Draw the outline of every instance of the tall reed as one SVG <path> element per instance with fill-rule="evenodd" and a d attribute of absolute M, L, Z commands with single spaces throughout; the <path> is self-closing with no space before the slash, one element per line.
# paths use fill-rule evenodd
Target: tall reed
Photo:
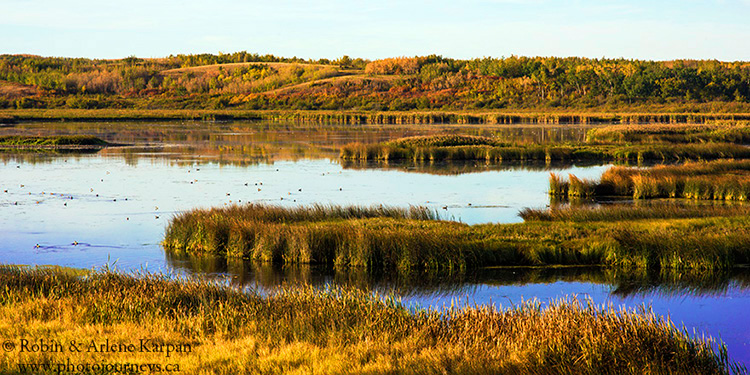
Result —
<path fill-rule="evenodd" d="M 585 186 L 586 191 L 591 191 L 591 196 L 631 196 L 636 199 L 663 198 L 683 198 L 703 200 L 725 200 L 746 201 L 750 195 L 750 161 L 718 160 L 709 162 L 692 162 L 676 165 L 662 165 L 647 169 L 639 168 L 612 167 L 606 171 L 598 181 Z M 581 195 L 568 189 L 567 192 L 560 188 L 561 184 L 567 184 L 571 185 L 578 180 L 571 175 L 570 182 L 566 182 L 556 177 L 550 180 L 550 194 L 556 196 L 567 196 L 574 197 Z"/>

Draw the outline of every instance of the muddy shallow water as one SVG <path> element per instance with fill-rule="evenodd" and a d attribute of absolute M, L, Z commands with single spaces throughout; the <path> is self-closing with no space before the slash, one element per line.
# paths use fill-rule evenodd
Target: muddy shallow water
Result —
<path fill-rule="evenodd" d="M 400 295 L 409 306 L 441 307 L 459 299 L 464 302 L 507 306 L 531 299 L 546 302 L 572 295 L 619 307 L 649 306 L 658 314 L 668 316 L 692 333 L 711 335 L 727 343 L 731 358 L 750 364 L 750 325 L 743 313 L 750 307 L 750 272 L 744 268 L 698 280 L 681 278 L 664 280 L 657 275 L 619 275 L 598 269 L 569 269 L 555 270 L 509 269 L 478 270 L 462 274 L 402 276 L 369 274 L 358 270 L 344 272 L 312 267 L 279 267 L 211 257 L 180 257 L 167 253 L 158 245 L 171 215 L 192 208 L 251 202 L 261 202 L 290 206 L 312 204 L 354 204 L 423 205 L 439 211 L 443 218 L 469 223 L 520 222 L 517 212 L 523 207 L 544 207 L 550 203 L 546 192 L 550 172 L 596 178 L 609 166 L 570 164 L 522 164 L 489 165 L 479 162 L 447 163 L 346 163 L 337 158 L 339 146 L 351 142 L 373 142 L 413 135 L 460 132 L 469 134 L 498 136 L 523 142 L 582 141 L 587 127 L 547 127 L 387 126 L 326 127 L 259 123 L 230 123 L 224 124 L 66 123 L 58 124 L 26 124 L 0 128 L 0 134 L 94 134 L 111 141 L 132 145 L 93 153 L 0 153 L 0 264 L 49 264 L 88 268 L 114 263 L 119 270 L 145 269 L 224 279 L 236 284 L 268 290 L 285 283 L 303 282 L 318 285 L 347 285 Z"/>

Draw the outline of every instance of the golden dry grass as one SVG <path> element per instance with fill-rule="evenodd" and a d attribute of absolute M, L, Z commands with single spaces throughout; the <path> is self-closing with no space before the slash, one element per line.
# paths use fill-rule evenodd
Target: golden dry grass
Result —
<path fill-rule="evenodd" d="M 709 340 L 688 337 L 667 320 L 647 311 L 621 311 L 571 299 L 551 302 L 547 307 L 531 302 L 500 310 L 490 307 L 456 307 L 441 311 L 410 311 L 395 300 L 346 289 L 322 291 L 309 288 L 286 289 L 267 295 L 238 291 L 204 281 L 174 280 L 158 275 L 129 276 L 106 272 L 81 276 L 53 270 L 4 267 L 0 271 L 0 334 L 4 340 L 17 344 L 21 339 L 90 342 L 132 343 L 144 339 L 175 345 L 190 345 L 190 351 L 172 354 L 135 352 L 99 353 L 19 353 L 15 350 L 0 352 L 0 374 L 19 374 L 19 364 L 33 363 L 53 366 L 51 370 L 33 372 L 37 374 L 55 374 L 58 362 L 87 363 L 178 364 L 182 373 L 195 374 L 261 373 L 266 374 L 490 374 L 601 374 L 644 373 L 720 374 L 742 371 L 726 357 L 725 349 L 713 349 Z"/>

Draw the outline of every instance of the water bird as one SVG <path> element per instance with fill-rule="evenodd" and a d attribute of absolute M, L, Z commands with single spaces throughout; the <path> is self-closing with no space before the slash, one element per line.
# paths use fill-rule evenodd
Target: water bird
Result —
<path fill-rule="evenodd" d="M 256 190 L 260 192 L 262 190 L 259 188 Z"/>
<path fill-rule="evenodd" d="M 159 216 L 157 215 L 155 215 L 155 219 L 159 219 Z"/>
<path fill-rule="evenodd" d="M 298 189 L 299 192 L 303 192 L 302 191 L 301 187 L 300 189 Z"/>
<path fill-rule="evenodd" d="M 63 204 L 65 205 L 63 206 L 67 206 L 67 202 Z"/>
<path fill-rule="evenodd" d="M 227 196 L 230 196 L 230 193 L 226 193 Z"/>
<path fill-rule="evenodd" d="M 449 209 L 448 208 L 448 206 L 443 206 L 442 208 L 445 210 Z"/>
<path fill-rule="evenodd" d="M 344 189 L 341 188 L 338 190 L 342 191 Z"/>
<path fill-rule="evenodd" d="M 72 244 L 72 245 L 77 246 L 79 244 L 78 241 L 74 241 Z"/>
<path fill-rule="evenodd" d="M 159 207 L 157 206 L 155 206 L 155 210 L 159 210 Z"/>
<path fill-rule="evenodd" d="M 244 183 L 245 186 L 248 186 L 248 183 Z"/>
<path fill-rule="evenodd" d="M 37 243 L 35 246 L 35 248 L 40 248 L 41 246 Z"/>

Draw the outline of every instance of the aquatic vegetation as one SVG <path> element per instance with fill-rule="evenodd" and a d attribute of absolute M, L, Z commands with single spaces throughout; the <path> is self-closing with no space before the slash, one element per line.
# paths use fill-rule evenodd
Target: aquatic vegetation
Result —
<path fill-rule="evenodd" d="M 57 147 L 80 146 L 94 146 L 103 147 L 109 145 L 109 143 L 95 136 L 79 135 L 42 136 L 10 135 L 6 136 L 0 136 L 0 147 L 4 146 L 25 147 Z"/>
<path fill-rule="evenodd" d="M 174 251 L 202 252 L 254 259 L 269 262 L 335 264 L 342 267 L 396 268 L 406 270 L 417 268 L 449 269 L 466 267 L 466 252 L 472 252 L 471 248 L 459 248 L 457 240 L 449 238 L 451 233 L 440 231 L 453 226 L 459 228 L 461 224 L 436 221 L 438 214 L 425 208 L 417 207 L 402 209 L 382 206 L 366 208 L 316 205 L 308 207 L 288 208 L 250 204 L 250 205 L 189 211 L 173 218 L 166 231 L 164 246 Z"/>
<path fill-rule="evenodd" d="M 479 160 L 491 162 L 535 160 L 551 162 L 556 161 L 594 160 L 605 161 L 668 161 L 691 160 L 710 160 L 720 158 L 750 158 L 750 149 L 741 145 L 729 143 L 711 143 L 677 144 L 664 143 L 650 144 L 568 144 L 552 145 L 530 144 L 505 144 L 493 139 L 464 136 L 426 136 L 400 139 L 388 142 L 373 144 L 353 143 L 341 147 L 340 157 L 345 160 L 402 160 L 425 161 L 460 160 Z"/>
<path fill-rule="evenodd" d="M 675 165 L 662 165 L 646 169 L 642 168 L 612 167 L 603 173 L 599 181 L 586 181 L 586 196 L 631 196 L 636 199 L 663 198 L 682 198 L 704 200 L 727 200 L 746 201 L 750 196 L 750 161 L 716 160 L 708 162 L 691 162 Z M 570 181 L 564 181 L 558 176 L 551 176 L 549 194 L 556 196 L 578 196 L 571 192 L 573 186 L 580 185 L 574 176 L 570 176 Z"/>
<path fill-rule="evenodd" d="M 750 215 L 750 206 L 746 205 L 682 204 L 671 202 L 663 202 L 661 203 L 632 205 L 618 204 L 594 206 L 576 206 L 554 207 L 547 209 L 538 209 L 526 208 L 520 211 L 519 215 L 526 221 L 569 221 L 580 222 L 603 221 L 617 221 L 651 219 L 695 218 L 708 217 L 720 217 Z"/>
<path fill-rule="evenodd" d="M 673 143 L 696 143 L 715 142 L 746 143 L 750 142 L 750 121 L 710 121 L 704 124 L 641 124 L 615 125 L 588 130 L 586 136 L 586 141 L 590 143 L 660 143 L 664 142 Z"/>
<path fill-rule="evenodd" d="M 494 139 L 486 137 L 462 135 L 446 134 L 447 135 L 427 136 L 419 136 L 402 138 L 386 143 L 389 145 L 396 147 L 439 147 L 462 146 L 469 146 L 484 145 L 495 146 L 501 143 Z"/>
<path fill-rule="evenodd" d="M 300 213 L 306 209 L 267 208 L 259 204 L 222 208 L 190 210 L 173 218 L 166 230 L 163 245 L 168 251 L 179 253 L 205 253 L 287 264 L 309 263 L 330 265 L 339 268 L 361 267 L 373 270 L 391 270 L 406 273 L 422 270 L 461 270 L 480 267 L 501 266 L 596 265 L 619 268 L 702 270 L 725 269 L 750 262 L 750 224 L 743 216 L 693 217 L 688 213 L 668 215 L 666 219 L 646 221 L 630 220 L 639 214 L 620 214 L 625 220 L 596 220 L 597 214 L 590 215 L 593 221 L 529 221 L 519 224 L 483 224 L 473 225 L 437 220 L 432 216 L 419 213 L 417 218 L 357 215 L 344 219 L 336 215 L 307 215 Z M 284 210 L 297 210 L 297 214 L 264 214 Z M 312 218 L 308 220 L 275 219 L 279 217 Z"/>
<path fill-rule="evenodd" d="M 0 269 L 0 332 L 7 341 L 16 342 L 23 338 L 36 337 L 65 342 L 98 340 L 129 344 L 144 338 L 164 344 L 183 345 L 183 353 L 173 353 L 168 362 L 179 364 L 182 373 L 260 373 L 277 374 L 293 372 L 333 373 L 477 373 L 677 373 L 726 374 L 743 372 L 743 367 L 727 358 L 725 346 L 715 349 L 713 340 L 688 336 L 668 320 L 643 309 L 625 311 L 573 299 L 554 301 L 544 306 L 532 301 L 506 308 L 460 306 L 439 310 L 409 310 L 396 300 L 349 289 L 318 290 L 307 287 L 281 289 L 269 294 L 238 290 L 207 281 L 173 279 L 159 274 L 127 275 L 105 271 L 89 274 L 85 278 L 52 270 L 4 267 Z M 46 353 L 1 352 L 0 372 L 16 373 L 22 363 L 52 364 L 52 370 L 40 374 L 54 374 L 57 357 Z M 108 363 L 153 363 L 155 353 L 108 352 Z M 101 353 L 66 353 L 66 358 L 75 363 L 100 363 Z"/>

